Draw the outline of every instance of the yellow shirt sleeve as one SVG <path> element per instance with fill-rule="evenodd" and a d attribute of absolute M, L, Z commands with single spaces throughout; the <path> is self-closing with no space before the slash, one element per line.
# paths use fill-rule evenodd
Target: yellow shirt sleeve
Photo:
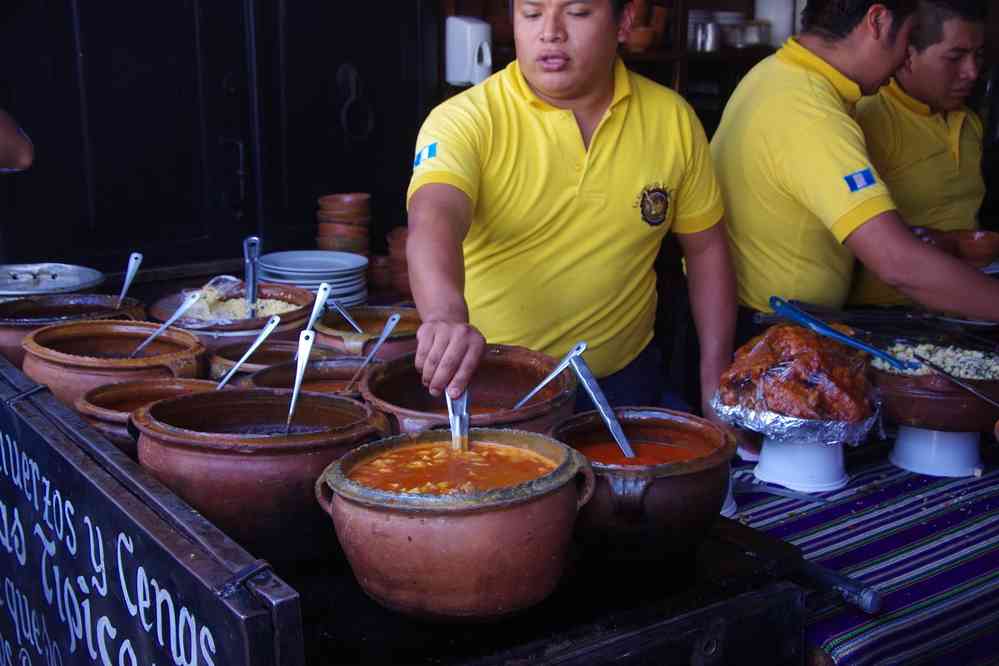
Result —
<path fill-rule="evenodd" d="M 712 162 L 709 143 L 700 122 L 688 104 L 684 103 L 681 125 L 682 141 L 687 145 L 687 167 L 677 193 L 677 213 L 673 226 L 673 231 L 680 234 L 694 233 L 708 229 L 720 221 L 724 212 L 723 200 Z"/>
<path fill-rule="evenodd" d="M 854 231 L 876 215 L 895 209 L 895 205 L 885 184 L 872 163 L 860 126 L 846 113 L 833 113 L 812 120 L 794 135 L 806 137 L 822 137 L 816 145 L 780 150 L 774 149 L 771 155 L 782 155 L 782 160 L 777 166 L 777 173 L 783 187 L 817 217 L 841 244 Z"/>
<path fill-rule="evenodd" d="M 422 126 L 417 141 L 417 148 L 413 163 L 413 173 L 407 192 L 407 206 L 414 193 L 423 185 L 437 183 L 452 185 L 466 194 L 472 202 L 474 208 L 478 198 L 482 167 L 483 151 L 483 130 L 481 116 L 459 98 L 454 98 L 432 110 Z"/>

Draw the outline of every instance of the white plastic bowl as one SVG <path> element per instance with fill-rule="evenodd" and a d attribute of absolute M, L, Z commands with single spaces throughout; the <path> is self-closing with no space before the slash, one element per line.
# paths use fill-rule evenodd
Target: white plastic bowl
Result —
<path fill-rule="evenodd" d="M 844 487 L 850 479 L 845 470 L 843 444 L 827 444 L 805 440 L 775 440 L 765 438 L 759 460 L 754 470 L 755 477 L 762 481 L 783 486 L 790 489 L 803 492 L 821 492 L 834 490 Z"/>
<path fill-rule="evenodd" d="M 980 433 L 944 432 L 906 426 L 900 426 L 890 459 L 895 466 L 915 473 L 940 477 L 957 477 L 980 476 L 984 469 L 979 450 Z"/>

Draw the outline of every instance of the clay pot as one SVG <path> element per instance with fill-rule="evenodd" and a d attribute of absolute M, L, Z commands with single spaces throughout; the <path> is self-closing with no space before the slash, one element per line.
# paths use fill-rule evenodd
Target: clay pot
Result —
<path fill-rule="evenodd" d="M 301 390 L 316 393 L 328 393 L 361 400 L 360 384 L 361 376 L 355 382 L 350 392 L 345 392 L 347 385 L 364 362 L 364 358 L 357 356 L 342 356 L 324 360 L 311 361 L 307 364 Z M 293 386 L 297 370 L 297 363 L 289 362 L 259 370 L 241 380 L 240 385 L 249 388 L 274 388 L 285 389 Z M 368 368 L 380 365 L 381 361 L 373 360 Z"/>
<path fill-rule="evenodd" d="M 687 461 L 645 465 L 605 464 L 590 459 L 597 481 L 593 499 L 582 511 L 576 528 L 577 536 L 586 548 L 586 555 L 615 560 L 641 561 L 660 561 L 668 554 L 692 552 L 704 538 L 717 518 L 726 496 L 731 461 L 736 449 L 735 439 L 728 432 L 707 420 L 685 413 L 659 408 L 624 407 L 614 410 L 628 440 L 678 445 L 684 440 L 690 443 L 691 458 Z M 598 413 L 591 411 L 575 415 L 554 427 L 551 436 L 577 449 L 585 449 L 585 445 L 610 441 L 610 434 Z"/>
<path fill-rule="evenodd" d="M 44 326 L 72 321 L 118 319 L 140 321 L 145 320 L 146 312 L 141 302 L 132 298 L 125 298 L 121 308 L 117 307 L 117 296 L 98 294 L 81 294 L 75 293 L 21 298 L 0 303 L 0 353 L 19 369 L 22 365 L 24 354 L 21 343 L 25 335 Z"/>
<path fill-rule="evenodd" d="M 318 203 L 321 209 L 329 211 L 346 211 L 369 210 L 371 195 L 368 193 L 355 192 L 353 193 L 338 193 L 325 195 L 318 198 Z"/>
<path fill-rule="evenodd" d="M 319 238 L 336 238 L 355 239 L 367 241 L 369 237 L 368 228 L 364 226 L 335 222 L 322 222 L 317 225 Z"/>
<path fill-rule="evenodd" d="M 316 244 L 319 249 L 324 250 L 344 252 L 349 252 L 366 256 L 370 248 L 370 244 L 368 238 L 352 238 L 333 236 L 316 236 Z"/>
<path fill-rule="evenodd" d="M 196 393 L 210 392 L 216 390 L 216 383 L 208 380 L 167 378 L 134 381 L 100 386 L 89 391 L 75 401 L 74 407 L 90 424 L 126 454 L 137 460 L 136 440 L 127 428 L 131 413 L 137 409 L 158 400 Z"/>
<path fill-rule="evenodd" d="M 488 345 L 469 387 L 470 423 L 476 427 L 510 428 L 543 433 L 569 416 L 574 408 L 577 380 L 572 371 L 566 370 L 523 407 L 514 411 L 513 406 L 556 367 L 558 360 L 522 347 L 498 345 Z M 361 383 L 361 391 L 365 400 L 388 417 L 394 432 L 413 433 L 436 427 L 446 427 L 448 422 L 445 398 L 431 396 L 423 385 L 421 377 L 414 364 L 415 354 L 410 354 L 390 361 L 366 373 Z"/>
<path fill-rule="evenodd" d="M 157 324 L 140 322 L 93 321 L 51 325 L 28 334 L 21 343 L 25 352 L 24 373 L 38 383 L 46 385 L 58 399 L 71 406 L 87 391 L 106 384 L 157 378 L 198 378 L 203 376 L 205 347 L 190 333 L 171 327 L 165 331 L 135 358 L 126 357 L 158 328 Z"/>
<path fill-rule="evenodd" d="M 316 213 L 316 219 L 321 229 L 319 235 L 330 235 L 322 232 L 323 225 L 332 224 L 351 227 L 356 230 L 360 230 L 367 231 L 371 221 L 371 217 L 369 213 L 332 213 L 321 210 Z"/>
<path fill-rule="evenodd" d="M 298 346 L 297 342 L 267 339 L 263 342 L 237 372 L 237 377 L 249 375 L 265 368 L 290 362 L 294 359 Z M 209 353 L 209 375 L 211 379 L 218 380 L 225 376 L 245 353 L 254 342 L 253 341 L 222 345 Z M 309 356 L 310 360 L 318 360 L 341 356 L 343 352 L 321 345 L 314 345 Z M 290 388 L 288 385 L 280 388 Z"/>
<path fill-rule="evenodd" d="M 634 53 L 640 53 L 649 49 L 655 42 L 656 36 L 655 29 L 650 26 L 635 26 L 629 30 L 627 38 L 625 42 L 625 46 L 628 51 Z"/>
<path fill-rule="evenodd" d="M 269 317 L 260 317 L 221 322 L 182 318 L 174 326 L 195 334 L 209 350 L 214 350 L 223 345 L 252 342 L 267 323 Z M 258 288 L 258 298 L 266 298 L 282 300 L 297 305 L 296 309 L 281 314 L 281 323 L 270 335 L 268 340 L 297 340 L 298 334 L 307 322 L 315 297 L 311 292 L 293 286 L 268 283 L 259 283 Z M 166 321 L 173 313 L 185 297 L 185 293 L 176 293 L 158 300 L 150 309 L 150 316 L 157 321 Z M 243 297 L 245 292 L 240 288 L 234 292 L 236 297 Z"/>
<path fill-rule="evenodd" d="M 999 257 L 999 233 L 990 231 L 971 230 L 951 232 L 956 240 L 959 256 L 968 263 L 979 268 L 987 266 Z"/>
<path fill-rule="evenodd" d="M 382 440 L 356 449 L 328 467 L 317 482 L 315 492 L 320 505 L 330 514 L 341 546 L 362 589 L 378 603 L 401 612 L 436 619 L 467 620 L 497 619 L 539 603 L 551 593 L 562 575 L 576 515 L 592 494 L 593 474 L 584 457 L 558 442 L 540 434 L 506 430 L 472 429 L 471 441 L 486 441 L 534 451 L 557 463 L 556 470 L 527 483 L 485 492 L 454 495 L 401 494 L 375 490 L 347 479 L 353 468 L 380 453 L 413 445 L 451 441 L 448 431 L 432 431 Z"/>
<path fill-rule="evenodd" d="M 421 323 L 416 308 L 404 308 L 372 306 L 348 307 L 348 312 L 365 333 L 359 334 L 336 312 L 327 312 L 315 325 L 317 342 L 350 355 L 365 356 L 377 340 L 388 318 L 397 312 L 401 317 L 393 332 L 378 351 L 376 358 L 386 360 L 398 357 L 415 351 L 417 347 L 416 333 Z"/>
<path fill-rule="evenodd" d="M 999 409 L 934 373 L 927 375 L 899 375 L 871 368 L 871 379 L 881 392 L 883 403 L 883 413 L 891 421 L 897 424 L 948 432 L 989 432 L 999 417 Z M 999 381 L 964 380 L 985 394 L 999 399 Z"/>
<path fill-rule="evenodd" d="M 334 546 L 325 520 L 313 498 L 315 480 L 329 464 L 356 446 L 380 437 L 386 426 L 368 405 L 337 396 L 301 393 L 299 397 L 293 426 L 306 431 L 284 435 L 284 426 L 292 391 L 260 389 L 223 391 L 162 400 L 135 411 L 131 420 L 138 432 L 138 462 L 174 492 L 255 555 L 270 560 L 292 560 L 325 556 Z"/>

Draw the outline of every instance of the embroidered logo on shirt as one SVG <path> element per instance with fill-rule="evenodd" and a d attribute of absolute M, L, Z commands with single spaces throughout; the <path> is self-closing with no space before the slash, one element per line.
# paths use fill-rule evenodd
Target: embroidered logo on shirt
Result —
<path fill-rule="evenodd" d="M 662 183 L 654 183 L 646 186 L 641 192 L 637 204 L 641 212 L 642 219 L 651 226 L 660 226 L 666 219 L 668 214 L 671 195 Z"/>
<path fill-rule="evenodd" d="M 424 162 L 431 160 L 437 157 L 438 153 L 438 142 L 434 142 L 426 146 L 417 152 L 413 164 L 414 169 L 420 166 Z"/>
<path fill-rule="evenodd" d="M 875 185 L 877 181 L 871 168 L 866 168 L 850 174 L 844 177 L 844 178 L 851 192 L 857 192 L 861 190 Z"/>

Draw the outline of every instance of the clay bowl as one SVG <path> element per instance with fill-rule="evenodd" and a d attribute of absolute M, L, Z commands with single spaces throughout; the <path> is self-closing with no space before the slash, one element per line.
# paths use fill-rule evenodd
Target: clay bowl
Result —
<path fill-rule="evenodd" d="M 334 236 L 316 236 L 316 244 L 319 249 L 325 250 L 356 253 L 366 256 L 370 248 L 370 244 L 368 238 L 353 238 Z"/>
<path fill-rule="evenodd" d="M 625 47 L 629 52 L 636 53 L 640 53 L 649 49 L 653 44 L 656 37 L 656 33 L 654 28 L 649 26 L 634 26 L 629 32 L 625 42 Z"/>
<path fill-rule="evenodd" d="M 990 231 L 971 230 L 951 232 L 956 239 L 959 256 L 968 263 L 980 268 L 988 265 L 999 258 L 999 233 Z"/>
<path fill-rule="evenodd" d="M 315 485 L 319 504 L 330 514 L 341 546 L 362 589 L 377 602 L 396 611 L 436 620 L 494 620 L 537 604 L 551 593 L 563 573 L 576 515 L 592 494 L 593 475 L 584 457 L 558 442 L 540 434 L 509 430 L 472 429 L 471 442 L 490 442 L 535 451 L 557 464 L 555 470 L 530 482 L 488 491 L 454 495 L 402 494 L 372 489 L 347 478 L 353 468 L 376 455 L 414 445 L 451 441 L 449 432 L 433 431 L 390 438 L 355 449 L 327 468 Z"/>
<path fill-rule="evenodd" d="M 0 303 L 0 353 L 19 369 L 22 365 L 24 354 L 21 343 L 25 335 L 44 326 L 73 321 L 116 319 L 140 321 L 145 320 L 145 309 L 141 302 L 132 298 L 125 298 L 121 308 L 117 307 L 117 296 L 78 293 L 20 298 Z"/>
<path fill-rule="evenodd" d="M 297 353 L 298 343 L 290 341 L 269 339 L 264 341 L 237 371 L 237 376 L 247 376 L 260 370 L 273 366 L 291 362 Z M 227 344 L 216 348 L 209 353 L 209 375 L 211 379 L 218 380 L 225 376 L 245 353 L 254 342 L 250 341 Z M 318 360 L 342 356 L 342 352 L 322 345 L 314 345 L 309 356 L 310 360 Z M 290 388 L 289 384 L 280 388 Z"/>
<path fill-rule="evenodd" d="M 576 532 L 588 558 L 635 562 L 662 561 L 666 555 L 692 553 L 707 534 L 718 515 L 726 495 L 731 460 L 737 450 L 734 438 L 719 426 L 690 414 L 659 408 L 626 407 L 614 410 L 625 433 L 640 456 L 646 447 L 661 448 L 677 458 L 675 462 L 640 464 L 618 464 L 616 458 L 624 459 L 620 452 L 602 462 L 589 458 L 597 480 L 593 499 L 581 512 Z M 593 446 L 610 447 L 614 441 L 596 410 L 575 415 L 553 428 L 551 436 L 581 452 L 594 454 Z"/>
<path fill-rule="evenodd" d="M 315 325 L 317 342 L 350 355 L 365 356 L 377 340 L 388 318 L 395 313 L 400 314 L 401 318 L 392 333 L 376 354 L 376 358 L 386 360 L 416 351 L 417 345 L 416 333 L 421 323 L 416 308 L 405 308 L 372 306 L 348 307 L 348 313 L 363 330 L 363 334 L 357 333 L 337 312 L 327 312 Z"/>
<path fill-rule="evenodd" d="M 354 192 L 356 193 L 337 193 L 322 196 L 318 198 L 318 203 L 321 210 L 331 212 L 365 212 L 370 210 L 370 203 L 371 195 L 367 193 Z"/>
<path fill-rule="evenodd" d="M 334 394 L 358 400 L 362 399 L 360 388 L 360 376 L 349 393 L 345 392 L 348 384 L 365 359 L 358 356 L 340 356 L 336 358 L 312 361 L 307 364 L 301 390 L 309 392 Z M 276 388 L 285 389 L 293 386 L 297 370 L 297 363 L 289 362 L 259 370 L 241 380 L 240 385 L 249 388 Z M 382 361 L 373 360 L 368 368 L 380 365 Z"/>
<path fill-rule="evenodd" d="M 267 323 L 269 317 L 260 317 L 227 321 L 207 321 L 182 317 L 174 326 L 190 332 L 198 337 L 210 351 L 224 345 L 245 342 L 252 342 Z M 267 340 L 297 340 L 298 334 L 307 322 L 315 297 L 311 292 L 292 286 L 267 283 L 259 283 L 258 288 L 258 298 L 268 298 L 282 300 L 297 305 L 296 309 L 281 314 L 281 322 Z M 170 317 L 184 298 L 185 293 L 176 293 L 158 300 L 150 309 L 150 315 L 154 320 L 162 322 Z M 234 291 L 235 297 L 242 297 L 245 293 L 241 289 Z"/>
<path fill-rule="evenodd" d="M 367 231 L 369 225 L 371 221 L 371 217 L 369 213 L 332 213 L 321 210 L 316 213 L 316 219 L 320 226 L 324 224 L 332 224 L 352 227 L 353 229 Z"/>
<path fill-rule="evenodd" d="M 292 434 L 283 434 L 291 390 L 256 389 L 223 391 L 166 399 L 141 408 L 132 414 L 132 424 L 138 431 L 138 456 L 140 464 L 173 491 L 255 555 L 270 560 L 290 561 L 325 556 L 334 545 L 325 519 L 313 497 L 315 480 L 329 464 L 357 445 L 382 437 L 385 425 L 368 405 L 337 396 L 302 393 L 299 397 Z"/>
<path fill-rule="evenodd" d="M 948 432 L 989 432 L 999 417 L 999 409 L 936 374 L 924 375 L 899 375 L 871 368 L 872 381 L 880 390 L 883 401 L 883 413 L 891 421 L 897 424 Z M 999 381 L 964 380 L 985 394 L 999 399 Z"/>
<path fill-rule="evenodd" d="M 142 322 L 120 322 L 111 320 L 50 325 L 28 334 L 21 343 L 25 352 L 24 373 L 38 383 L 46 385 L 58 399 L 71 406 L 88 391 L 102 385 L 145 379 L 170 378 L 199 378 L 203 376 L 205 347 L 194 335 L 181 330 L 170 327 L 140 353 L 138 358 L 127 358 L 128 354 L 157 329 L 157 324 Z"/>
<path fill-rule="evenodd" d="M 75 408 L 91 425 L 131 458 L 137 459 L 136 440 L 127 428 L 130 416 L 135 410 L 158 400 L 196 393 L 210 392 L 216 390 L 216 383 L 209 380 L 164 378 L 133 381 L 100 386 L 89 391 L 75 401 Z"/>
<path fill-rule="evenodd" d="M 556 367 L 558 360 L 522 347 L 498 345 L 488 345 L 470 385 L 470 422 L 473 427 L 508 428 L 545 433 L 572 413 L 577 387 L 576 376 L 567 369 L 519 410 L 511 408 Z M 394 433 L 413 433 L 432 428 L 448 427 L 446 403 L 443 397 L 433 398 L 425 388 L 414 364 L 415 354 L 410 354 L 390 361 L 366 373 L 361 383 L 361 391 L 365 400 L 388 417 Z"/>

